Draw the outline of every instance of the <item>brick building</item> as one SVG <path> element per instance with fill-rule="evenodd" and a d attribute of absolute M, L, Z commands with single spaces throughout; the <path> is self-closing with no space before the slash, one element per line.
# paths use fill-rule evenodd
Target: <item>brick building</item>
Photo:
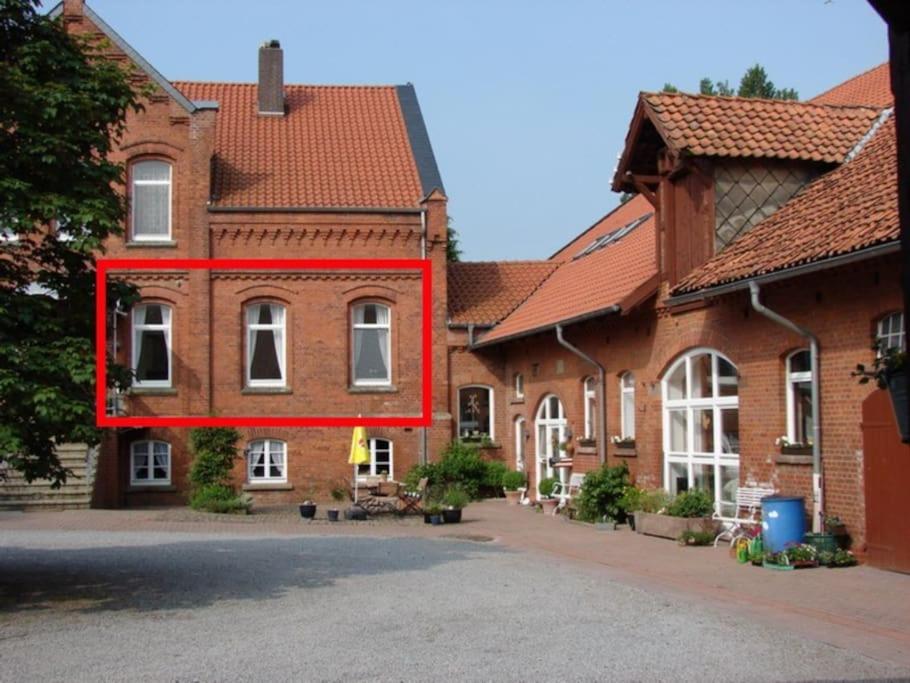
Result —
<path fill-rule="evenodd" d="M 849 375 L 857 362 L 870 362 L 872 338 L 905 344 L 900 300 L 894 130 L 885 64 L 804 103 L 643 92 L 637 101 L 612 189 L 635 194 L 545 260 L 446 264 L 446 198 L 412 86 L 348 87 L 285 85 L 279 45 L 262 46 L 258 84 L 168 82 L 80 0 L 66 0 L 56 11 L 73 31 L 107 36 L 115 59 L 133 60 L 139 81 L 155 86 L 143 113 L 131 116 L 118 156 L 126 164 L 131 211 L 126 238 L 107 245 L 111 256 L 311 258 L 426 257 L 433 266 L 433 427 L 370 430 L 373 461 L 367 469 L 401 478 L 412 464 L 435 457 L 451 438 L 471 439 L 486 455 L 528 472 L 532 487 L 551 474 L 556 443 L 569 443 L 576 472 L 626 461 L 638 483 L 677 491 L 700 486 L 713 492 L 718 510 L 729 510 L 736 484 L 762 484 L 815 501 L 815 508 L 841 517 L 861 547 L 866 525 L 860 409 L 869 391 Z M 162 271 L 131 274 L 144 300 L 115 319 L 117 357 L 137 370 L 138 381 L 122 405 L 130 415 L 345 415 L 420 414 L 420 286 L 415 274 Z M 293 501 L 347 479 L 348 429 L 243 429 L 244 457 L 235 478 L 260 501 Z M 95 505 L 126 505 L 177 502 L 186 495 L 187 431 L 137 428 L 108 433 L 99 463 Z"/>
<path fill-rule="evenodd" d="M 696 486 L 713 492 L 717 509 L 731 511 L 736 485 L 761 485 L 804 496 L 817 513 L 840 516 L 861 549 L 866 530 L 860 405 L 871 390 L 849 375 L 857 363 L 870 363 L 875 336 L 892 345 L 905 345 L 900 293 L 895 142 L 886 64 L 804 103 L 662 93 L 639 96 L 612 189 L 636 194 L 545 261 L 523 264 L 462 264 L 450 269 L 451 403 L 464 434 L 476 428 L 466 400 L 476 395 L 488 409 L 481 429 L 494 437 L 487 451 L 530 474 L 532 492 L 540 478 L 553 475 L 554 442 L 570 442 L 575 472 L 626 461 L 637 483 L 679 491 Z M 812 404 L 813 368 L 818 376 L 819 402 Z M 798 326 L 802 332 L 767 317 L 775 313 Z M 811 336 L 817 341 L 817 357 L 812 359 Z"/>
<path fill-rule="evenodd" d="M 446 199 L 413 86 L 317 86 L 284 84 L 282 47 L 274 40 L 259 47 L 259 83 L 168 82 L 81 0 L 67 0 L 54 10 L 70 31 L 107 39 L 110 59 L 133 62 L 136 84 L 153 87 L 142 112 L 131 113 L 115 159 L 125 164 L 129 214 L 124 237 L 109 241 L 106 257 L 165 258 L 429 259 L 433 277 L 432 325 L 435 358 L 434 427 L 371 429 L 372 463 L 362 469 L 399 475 L 450 440 L 445 387 Z M 112 316 L 109 344 L 120 362 L 134 369 L 137 377 L 127 395 L 111 401 L 113 409 L 131 416 L 420 416 L 422 405 L 421 361 L 422 301 L 420 272 L 412 270 L 233 271 L 166 269 L 116 274 L 140 286 L 141 302 Z M 350 479 L 350 429 L 242 428 L 243 461 L 236 466 L 236 483 L 253 492 L 257 502 L 293 501 Z M 175 503 L 186 497 L 189 460 L 186 429 L 109 429 L 98 462 L 94 504 L 105 506 Z"/>

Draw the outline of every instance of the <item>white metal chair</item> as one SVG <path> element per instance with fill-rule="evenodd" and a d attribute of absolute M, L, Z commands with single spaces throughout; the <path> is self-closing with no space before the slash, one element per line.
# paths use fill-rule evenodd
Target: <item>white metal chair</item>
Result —
<path fill-rule="evenodd" d="M 581 473 L 573 473 L 570 477 L 569 482 L 565 484 L 559 481 L 555 482 L 551 497 L 560 499 L 557 509 L 564 508 L 575 494 L 578 492 L 585 478 L 585 474 Z"/>
<path fill-rule="evenodd" d="M 776 494 L 775 489 L 758 487 L 738 487 L 736 492 L 734 517 L 723 516 L 716 512 L 711 516 L 714 520 L 722 522 L 726 527 L 715 537 L 714 548 L 722 538 L 729 538 L 730 546 L 740 537 L 745 534 L 745 527 L 759 523 L 761 518 L 761 502 L 762 498 Z"/>

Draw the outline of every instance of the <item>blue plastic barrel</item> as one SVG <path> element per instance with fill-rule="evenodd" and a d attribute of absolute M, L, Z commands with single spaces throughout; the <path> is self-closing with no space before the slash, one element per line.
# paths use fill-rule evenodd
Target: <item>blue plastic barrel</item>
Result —
<path fill-rule="evenodd" d="M 806 528 L 806 523 L 803 497 L 769 496 L 761 499 L 762 513 L 762 536 L 764 549 L 773 552 L 780 552 L 792 544 L 802 543 Z"/>

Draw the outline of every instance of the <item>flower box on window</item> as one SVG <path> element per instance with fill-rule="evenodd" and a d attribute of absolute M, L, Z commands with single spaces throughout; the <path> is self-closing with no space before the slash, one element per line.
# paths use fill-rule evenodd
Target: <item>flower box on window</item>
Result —
<path fill-rule="evenodd" d="M 785 455 L 812 455 L 813 450 L 811 445 L 797 444 L 792 444 L 788 445 L 782 445 L 780 452 Z"/>

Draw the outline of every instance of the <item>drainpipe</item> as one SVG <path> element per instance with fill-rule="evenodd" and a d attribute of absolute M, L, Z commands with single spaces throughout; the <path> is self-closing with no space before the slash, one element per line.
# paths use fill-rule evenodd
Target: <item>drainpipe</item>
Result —
<path fill-rule="evenodd" d="M 812 447 L 813 469 L 813 507 L 812 528 L 815 533 L 822 532 L 823 490 L 823 478 L 821 456 L 821 432 L 820 425 L 821 419 L 819 387 L 820 380 L 819 371 L 819 345 L 817 337 L 809 331 L 764 306 L 760 300 L 760 286 L 754 281 L 750 281 L 749 285 L 752 307 L 760 314 L 803 337 L 808 339 L 810 348 L 811 400 L 813 415 L 813 442 Z"/>
<path fill-rule="evenodd" d="M 604 366 L 588 355 L 570 343 L 564 338 L 562 324 L 557 324 L 555 328 L 558 342 L 562 346 L 585 361 L 595 366 L 598 370 L 598 383 L 597 398 L 599 408 L 597 418 L 596 433 L 598 456 L 600 464 L 605 464 L 606 425 L 605 420 L 606 412 L 605 407 L 605 378 L 606 372 Z"/>
<path fill-rule="evenodd" d="M 421 229 L 420 246 L 420 258 L 424 261 L 427 257 L 427 235 L 426 208 L 420 210 Z M 428 436 L 426 427 L 420 427 L 421 435 L 421 449 L 420 458 L 421 464 L 427 464 L 429 460 L 428 449 Z"/>

